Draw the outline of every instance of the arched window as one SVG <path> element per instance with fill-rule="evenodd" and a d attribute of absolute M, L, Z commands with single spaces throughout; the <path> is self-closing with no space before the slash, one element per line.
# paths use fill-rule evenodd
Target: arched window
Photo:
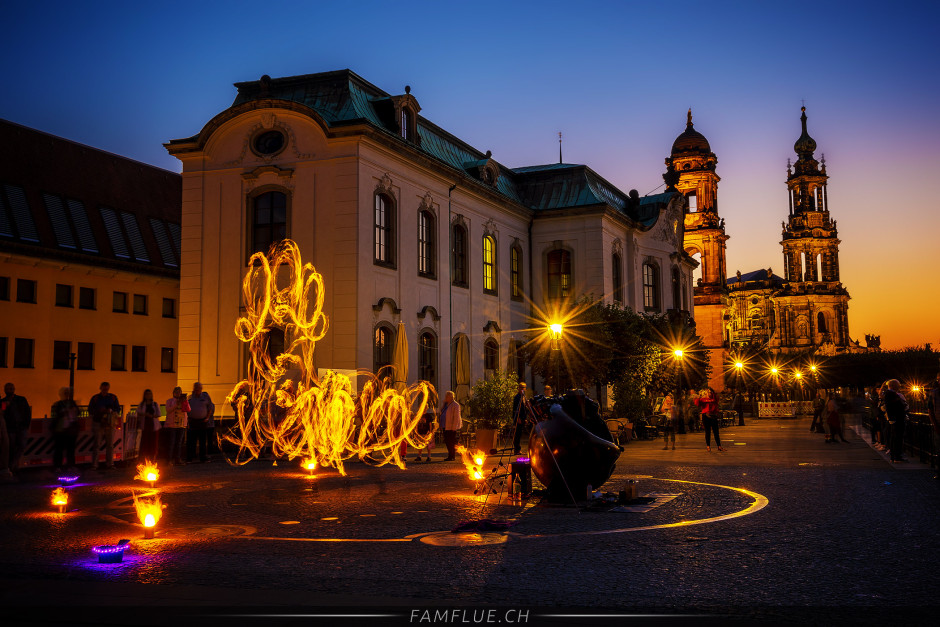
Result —
<path fill-rule="evenodd" d="M 623 289 L 622 264 L 622 259 L 620 254 L 615 252 L 612 256 L 612 269 L 613 291 L 613 298 L 615 302 L 623 304 L 624 300 Z"/>
<path fill-rule="evenodd" d="M 464 287 L 468 287 L 467 272 L 467 233 L 465 228 L 460 224 L 454 224 L 452 228 L 452 282 L 454 286 Z"/>
<path fill-rule="evenodd" d="M 437 338 L 431 331 L 424 331 L 419 337 L 418 353 L 419 363 L 419 378 L 437 387 L 436 375 L 437 353 Z"/>
<path fill-rule="evenodd" d="M 694 190 L 687 195 L 688 205 L 688 213 L 695 213 L 698 211 L 697 198 L 697 194 Z"/>
<path fill-rule="evenodd" d="M 484 342 L 484 371 L 494 371 L 498 369 L 499 359 L 499 346 L 496 340 L 491 337 Z"/>
<path fill-rule="evenodd" d="M 820 333 L 828 333 L 828 329 L 826 315 L 822 312 L 818 312 L 817 317 L 817 331 Z"/>
<path fill-rule="evenodd" d="M 659 311 L 659 285 L 658 268 L 653 264 L 648 262 L 643 264 L 642 270 L 643 278 L 643 288 L 644 310 L 649 311 Z"/>
<path fill-rule="evenodd" d="M 560 249 L 556 249 L 548 253 L 547 258 L 547 276 L 548 298 L 553 299 L 566 298 L 570 295 L 571 287 L 571 255 L 569 251 Z"/>
<path fill-rule="evenodd" d="M 385 366 L 389 366 L 392 362 L 392 356 L 394 336 L 394 330 L 389 326 L 384 324 L 376 327 L 374 331 L 373 360 L 373 371 L 377 373 Z"/>
<path fill-rule="evenodd" d="M 510 268 L 511 290 L 511 298 L 515 300 L 522 300 L 523 296 L 523 283 L 522 264 L 523 254 L 520 246 L 514 244 L 510 251 Z"/>
<path fill-rule="evenodd" d="M 256 252 L 267 252 L 273 244 L 287 238 L 287 198 L 284 193 L 277 191 L 268 191 L 252 198 L 251 243 L 250 255 Z"/>
<path fill-rule="evenodd" d="M 485 292 L 493 294 L 497 294 L 495 273 L 496 261 L 496 244 L 495 239 L 488 235 L 483 237 L 483 287 Z"/>
<path fill-rule="evenodd" d="M 419 274 L 426 277 L 433 278 L 435 274 L 435 219 L 432 213 L 426 210 L 421 210 L 418 215 L 418 270 Z"/>
<path fill-rule="evenodd" d="M 680 309 L 681 295 L 680 297 L 681 285 L 680 271 L 679 271 L 678 267 L 673 266 L 671 274 L 672 276 L 672 285 L 673 307 L 675 309 Z"/>
<path fill-rule="evenodd" d="M 394 266 L 394 210 L 392 201 L 386 194 L 375 194 L 375 264 Z"/>

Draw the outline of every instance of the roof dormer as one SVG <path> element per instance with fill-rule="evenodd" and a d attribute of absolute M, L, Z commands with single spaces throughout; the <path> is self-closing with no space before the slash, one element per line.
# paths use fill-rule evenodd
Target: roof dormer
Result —
<path fill-rule="evenodd" d="M 394 118 L 398 133 L 405 140 L 416 144 L 420 144 L 420 139 L 417 132 L 417 118 L 421 108 L 416 98 L 411 95 L 411 87 L 406 85 L 404 95 L 392 96 L 391 101 L 394 108 Z"/>
<path fill-rule="evenodd" d="M 464 169 L 472 176 L 489 186 L 496 187 L 500 172 L 498 164 L 493 160 L 491 151 L 487 151 L 484 159 L 464 163 Z"/>

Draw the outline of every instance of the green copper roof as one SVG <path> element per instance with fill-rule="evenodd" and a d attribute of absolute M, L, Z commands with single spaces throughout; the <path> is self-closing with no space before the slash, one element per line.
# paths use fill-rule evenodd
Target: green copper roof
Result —
<path fill-rule="evenodd" d="M 255 101 L 287 101 L 301 104 L 314 110 L 331 129 L 356 124 L 367 124 L 405 143 L 398 132 L 391 95 L 347 69 L 323 73 L 236 83 L 238 93 L 232 107 Z M 497 164 L 499 168 L 495 191 L 514 202 L 536 211 L 604 205 L 613 207 L 645 226 L 651 226 L 673 193 L 640 198 L 637 203 L 585 165 L 567 164 L 551 164 L 510 169 Z M 476 176 L 480 168 L 489 161 L 489 157 L 426 119 L 418 115 L 417 127 L 418 143 L 406 142 L 413 148 L 438 161 L 464 173 L 468 177 L 484 185 Z"/>

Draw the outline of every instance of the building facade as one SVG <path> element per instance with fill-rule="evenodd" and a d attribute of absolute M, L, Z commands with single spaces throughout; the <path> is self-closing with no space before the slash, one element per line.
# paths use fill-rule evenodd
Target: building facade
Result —
<path fill-rule="evenodd" d="M 586 166 L 562 163 L 510 169 L 419 115 L 421 107 L 407 86 L 403 94 L 390 95 L 350 71 L 343 71 L 240 83 L 234 104 L 216 116 L 195 136 L 165 144 L 182 163 L 182 250 L 180 290 L 179 377 L 184 384 L 199 379 L 214 396 L 225 396 L 247 371 L 246 356 L 232 332 L 242 304 L 240 286 L 249 256 L 288 236 L 299 244 L 303 260 L 312 262 L 325 279 L 324 313 L 330 318 L 330 331 L 316 347 L 317 367 L 341 370 L 376 369 L 389 363 L 399 322 L 403 323 L 409 344 L 410 380 L 428 380 L 441 390 L 455 388 L 455 350 L 466 350 L 473 383 L 496 368 L 505 369 L 516 346 L 531 336 L 540 312 L 555 311 L 581 295 L 591 295 L 648 312 L 691 309 L 691 273 L 696 263 L 682 250 L 684 197 L 675 191 L 644 197 L 623 193 Z"/>
<path fill-rule="evenodd" d="M 695 289 L 696 317 L 700 334 L 709 348 L 713 348 L 711 381 L 716 390 L 723 387 L 724 373 L 732 356 L 746 346 L 766 348 L 783 354 L 801 352 L 831 355 L 839 352 L 865 350 L 850 338 L 848 324 L 848 293 L 841 282 L 839 272 L 839 241 L 836 221 L 830 218 L 825 160 L 817 161 L 814 156 L 817 145 L 807 130 L 805 106 L 801 114 L 802 133 L 794 145 L 798 158 L 792 168 L 788 161 L 786 182 L 789 198 L 789 215 L 782 229 L 783 277 L 767 268 L 725 278 L 725 244 L 724 221 L 717 216 L 717 198 L 708 195 L 719 179 L 707 169 L 716 161 L 703 137 L 693 132 L 690 117 L 687 129 L 676 141 L 672 159 L 666 159 L 670 170 L 675 170 L 680 183 L 677 187 L 687 195 L 706 193 L 705 203 L 699 201 L 700 211 L 694 211 L 695 201 L 690 201 L 686 221 L 686 250 L 691 254 L 702 253 L 703 276 Z M 676 160 L 676 145 L 681 155 L 692 154 L 684 160 Z"/>
<path fill-rule="evenodd" d="M 0 316 L 0 380 L 13 383 L 33 407 L 33 417 L 47 416 L 60 388 L 69 384 L 70 354 L 75 354 L 75 400 L 84 405 L 106 380 L 126 407 L 139 403 L 144 388 L 152 388 L 156 399 L 167 399 L 176 383 L 178 293 L 179 289 L 179 214 L 181 187 L 179 175 L 5 121 L 0 121 Z"/>

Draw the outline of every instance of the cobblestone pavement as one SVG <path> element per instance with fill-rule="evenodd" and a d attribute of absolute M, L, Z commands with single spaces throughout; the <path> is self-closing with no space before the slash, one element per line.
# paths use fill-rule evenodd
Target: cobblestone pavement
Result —
<path fill-rule="evenodd" d="M 677 450 L 663 451 L 660 440 L 628 443 L 607 489 L 618 489 L 629 477 L 639 480 L 640 492 L 676 495 L 644 513 L 592 512 L 575 506 L 506 503 L 505 499 L 476 497 L 461 465 L 453 462 L 411 463 L 406 471 L 349 464 L 347 478 L 328 471 L 312 479 L 294 463 L 253 462 L 242 468 L 220 463 L 167 468 L 157 488 L 167 506 L 155 540 L 143 540 L 130 494 L 149 492 L 129 468 L 99 474 L 87 470 L 71 491 L 70 513 L 55 513 L 49 501 L 56 480 L 45 469 L 24 472 L 19 483 L 0 486 L 0 603 L 3 607 L 54 604 L 357 607 L 493 606 L 578 607 L 592 611 L 629 610 L 724 612 L 732 616 L 785 616 L 796 608 L 815 608 L 811 616 L 869 618 L 893 607 L 892 617 L 938 605 L 935 581 L 940 548 L 938 495 L 940 485 L 931 469 L 913 464 L 901 471 L 854 434 L 849 444 L 827 445 L 800 420 L 766 420 L 723 430 L 724 453 L 705 451 L 702 434 L 679 435 Z M 461 520 L 485 518 L 516 520 L 510 533 L 455 537 L 448 532 Z M 89 548 L 130 537 L 132 545 L 121 565 L 99 565 Z M 767 498 L 766 506 L 745 515 L 696 524 L 758 507 L 761 499 L 739 488 Z M 871 612 L 843 614 L 852 608 L 869 608 Z"/>

